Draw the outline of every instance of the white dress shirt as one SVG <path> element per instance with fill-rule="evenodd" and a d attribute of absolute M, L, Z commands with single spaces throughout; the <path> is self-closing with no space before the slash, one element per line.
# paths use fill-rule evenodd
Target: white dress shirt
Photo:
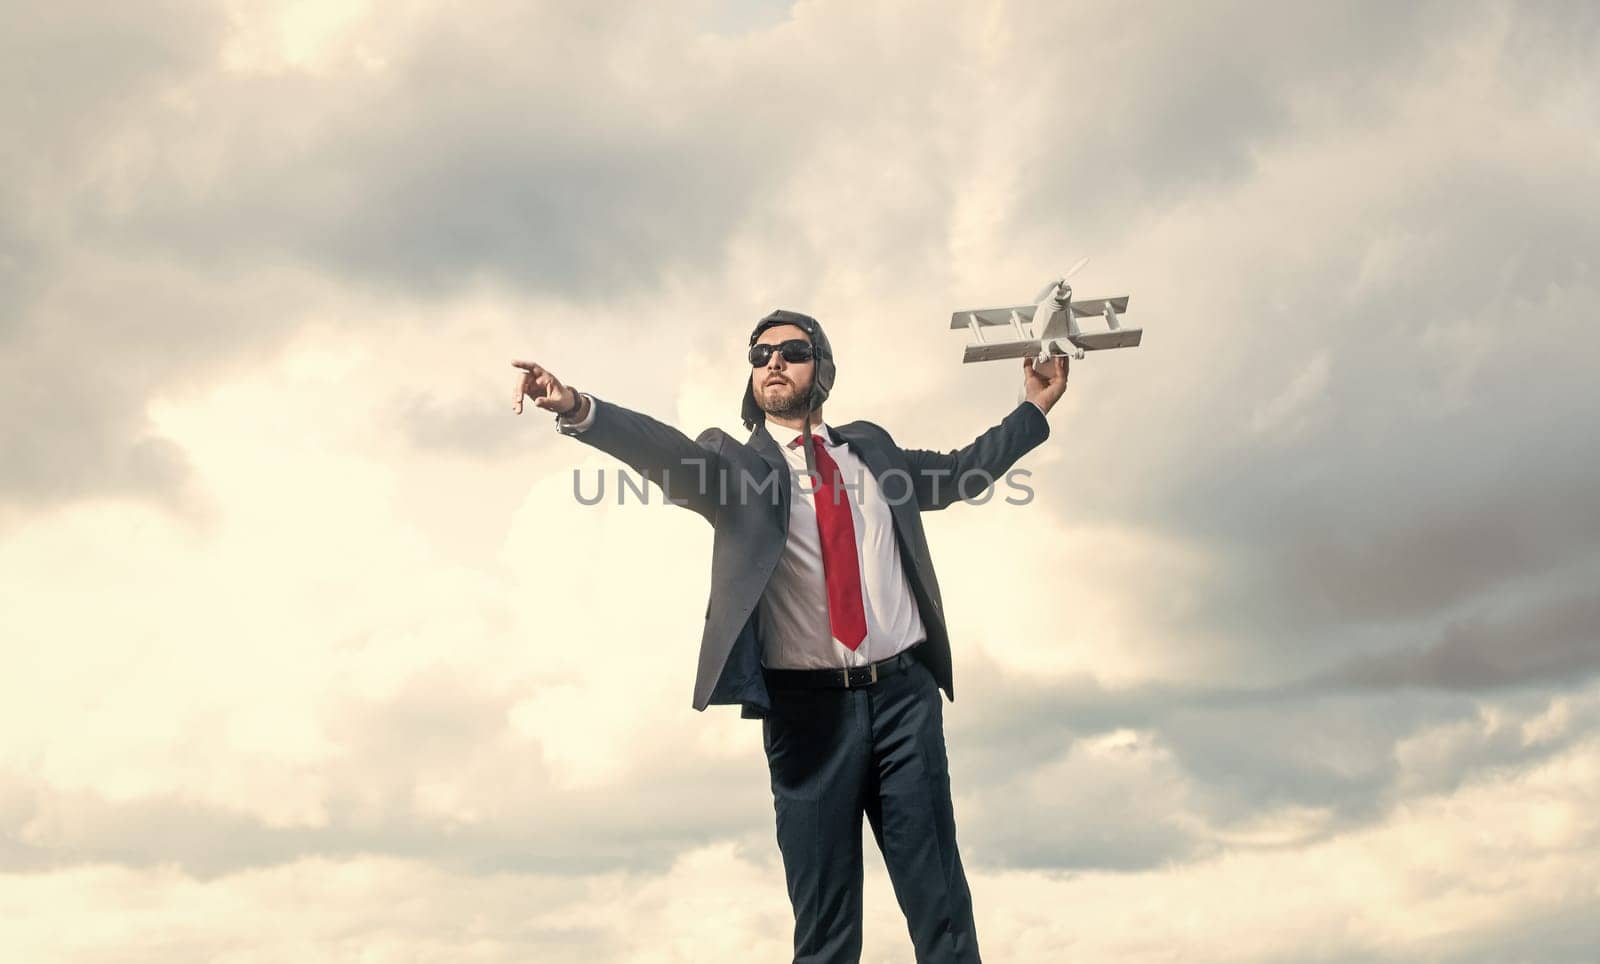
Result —
<path fill-rule="evenodd" d="M 832 636 L 815 500 L 816 481 L 805 476 L 805 451 L 794 442 L 799 432 L 768 421 L 767 426 L 791 467 L 789 532 L 781 557 L 759 605 L 764 665 L 776 668 L 832 668 L 861 665 L 886 659 L 924 639 L 927 634 L 900 558 L 890 507 L 871 472 L 848 445 L 833 445 L 824 425 L 812 425 L 813 434 L 822 437 L 825 452 L 836 462 L 845 485 L 839 498 L 849 500 L 857 549 L 867 633 L 854 652 Z"/>

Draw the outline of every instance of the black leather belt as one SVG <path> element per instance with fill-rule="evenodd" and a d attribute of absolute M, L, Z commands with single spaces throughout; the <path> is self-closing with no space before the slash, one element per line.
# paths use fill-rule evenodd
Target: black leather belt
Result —
<path fill-rule="evenodd" d="M 918 658 L 913 654 L 920 642 L 890 658 L 863 666 L 827 669 L 790 669 L 762 668 L 769 686 L 784 688 L 855 688 L 872 685 L 882 678 L 899 672 L 909 667 Z"/>

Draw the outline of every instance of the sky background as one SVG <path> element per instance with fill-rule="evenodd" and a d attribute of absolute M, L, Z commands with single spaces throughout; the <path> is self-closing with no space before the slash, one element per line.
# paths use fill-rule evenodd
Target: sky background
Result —
<path fill-rule="evenodd" d="M 1129 293 L 1144 345 L 1077 363 L 1045 444 L 1026 457 L 1033 503 L 954 507 L 925 519 L 951 622 L 958 700 L 944 707 L 958 823 L 984 953 L 990 961 L 1582 961 L 1600 944 L 1600 413 L 1592 386 L 1600 361 L 1600 11 L 1591 3 L 755 3 L 55 2 L 0 3 L 0 957 L 24 962 L 733 962 L 785 960 L 791 929 L 758 724 L 689 706 L 712 541 L 701 519 L 668 506 L 578 506 L 571 477 L 621 466 L 512 407 L 514 358 L 536 358 L 570 383 L 695 433 L 712 424 L 737 432 L 748 328 L 778 305 L 821 318 L 840 360 L 828 420 L 872 419 L 909 447 L 958 448 L 1011 410 L 1019 378 L 1010 363 L 962 366 L 951 310 L 1020 302 L 1084 254 L 1081 295 Z M 904 925 L 869 837 L 865 961 L 910 961 Z"/>

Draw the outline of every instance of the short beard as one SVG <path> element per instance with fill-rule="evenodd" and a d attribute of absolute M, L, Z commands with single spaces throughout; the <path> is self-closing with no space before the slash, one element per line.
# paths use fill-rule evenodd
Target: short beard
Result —
<path fill-rule="evenodd" d="M 767 414 L 782 419 L 799 419 L 810 411 L 810 393 L 809 388 L 805 391 L 795 390 L 786 402 L 768 402 L 764 390 L 755 397 L 759 407 Z"/>

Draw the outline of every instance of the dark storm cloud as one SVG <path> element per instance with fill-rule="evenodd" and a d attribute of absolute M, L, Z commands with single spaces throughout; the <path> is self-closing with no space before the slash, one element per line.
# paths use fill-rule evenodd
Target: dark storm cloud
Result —
<path fill-rule="evenodd" d="M 716 65 L 697 63 L 692 26 L 624 4 L 575 13 L 557 4 L 505 4 L 477 8 L 470 18 L 438 10 L 416 29 L 421 39 L 376 73 L 360 74 L 218 77 L 206 91 L 222 156 L 218 179 L 201 193 L 187 187 L 192 172 L 176 168 L 152 178 L 132 208 L 97 212 L 93 230 L 124 245 L 165 244 L 188 262 L 244 265 L 269 257 L 291 257 L 351 279 L 426 296 L 448 294 L 484 277 L 534 291 L 592 296 L 656 285 L 664 271 L 712 266 L 754 197 L 770 191 L 796 161 L 787 139 L 804 143 L 811 123 L 801 117 L 748 112 L 749 98 L 773 94 L 780 109 L 788 99 L 781 84 L 748 75 L 718 83 Z M 646 24 L 657 24 L 663 35 L 633 54 L 621 51 Z M 298 116 L 308 108 L 318 112 L 315 124 Z"/>
<path fill-rule="evenodd" d="M 1486 5 L 1434 3 L 1397 5 L 1368 1 L 1303 7 L 1242 2 L 1195 5 L 1104 5 L 1067 16 L 1026 18 L 1031 28 L 1022 40 L 1030 69 L 1043 73 L 1042 88 L 1063 93 L 1050 99 L 1043 129 L 1059 132 L 1057 145 L 1035 155 L 1024 170 L 1025 196 L 1017 208 L 1026 223 L 1056 216 L 1092 237 L 1110 231 L 1146 205 L 1168 205 L 1201 192 L 1224 190 L 1253 175 L 1261 149 L 1296 135 L 1296 108 L 1307 98 L 1344 106 L 1385 101 L 1384 87 L 1407 80 L 1423 52 L 1485 16 Z"/>
<path fill-rule="evenodd" d="M 1600 451 L 1578 440 L 1600 436 L 1600 409 L 1592 404 L 1594 359 L 1600 357 L 1594 251 L 1600 250 L 1600 207 L 1572 202 L 1600 188 L 1576 137 L 1554 136 L 1561 149 L 1535 169 L 1508 151 L 1464 151 L 1382 212 L 1329 227 L 1325 257 L 1250 266 L 1212 264 L 1238 280 L 1239 292 L 1198 324 L 1182 324 L 1177 302 L 1158 314 L 1145 350 L 1193 359 L 1200 381 L 1143 384 L 1116 414 L 1076 425 L 1072 481 L 1044 501 L 1068 499 L 1078 515 L 1156 528 L 1206 556 L 1212 565 L 1198 606 L 1170 630 L 1176 637 L 1201 628 L 1228 641 L 1218 666 L 1248 661 L 1254 670 L 1296 676 L 1341 658 L 1379 632 L 1401 646 L 1438 632 L 1444 615 L 1511 586 L 1547 579 L 1546 590 L 1594 563 L 1600 540 Z M 1264 415 L 1301 373 L 1321 365 L 1324 378 L 1275 423 Z M 1286 210 L 1282 231 L 1297 238 L 1305 228 Z M 1215 291 L 1214 282 L 1196 275 L 1196 292 Z"/>
<path fill-rule="evenodd" d="M 148 99 L 205 67 L 223 34 L 222 12 L 206 4 L 165 0 L 113 5 L 70 0 L 51 4 L 0 3 L 0 117 L 4 117 L 5 135 L 0 141 L 0 342 L 10 355 L 19 331 L 43 323 L 29 311 L 43 290 L 71 280 L 61 277 L 63 248 L 71 242 L 72 222 L 83 213 L 84 194 L 109 174 L 98 152 L 108 138 L 148 109 Z"/>
<path fill-rule="evenodd" d="M 11 171 L 33 167 L 66 166 L 84 160 L 73 153 L 90 147 L 112 126 L 140 108 L 141 99 L 210 62 L 226 28 L 224 12 L 211 4 L 181 0 L 144 0 L 138 3 L 108 5 L 86 0 L 65 0 L 47 5 L 10 2 L 0 5 L 0 111 L 6 119 L 8 136 L 0 145 L 0 156 Z"/>
<path fill-rule="evenodd" d="M 108 5 L 76 2 L 50 5 L 0 4 L 0 108 L 7 134 L 0 142 L 0 453 L 0 528 L 20 512 L 85 497 L 128 494 L 184 511 L 187 458 L 177 446 L 154 433 L 142 413 L 153 383 L 187 367 L 182 333 L 166 326 L 175 317 L 160 312 L 184 296 L 170 288 L 173 272 L 139 277 L 134 258 L 116 268 L 79 257 L 93 246 L 74 234 L 86 197 L 114 174 L 99 150 L 149 110 L 149 100 L 207 66 L 223 34 L 222 11 L 208 5 L 172 2 Z M 207 355 L 203 336 L 193 349 Z"/>
<path fill-rule="evenodd" d="M 1400 650 L 1354 659 L 1325 678 L 1328 682 L 1363 688 L 1434 688 L 1458 690 L 1482 690 L 1519 684 L 1579 682 L 1600 672 L 1600 596 L 1588 582 L 1571 595 L 1523 603 L 1516 611 L 1449 623 L 1438 638 L 1421 647 Z"/>
<path fill-rule="evenodd" d="M 1589 455 L 1583 447 L 1559 446 L 1518 459 L 1513 453 L 1484 453 L 1486 426 L 1476 434 L 1462 425 L 1456 439 L 1430 441 L 1422 428 L 1411 450 L 1386 467 L 1379 457 L 1366 466 L 1355 445 L 1344 462 L 1307 452 L 1298 466 L 1284 465 L 1282 475 L 1258 463 L 1255 474 L 1217 478 L 1184 493 L 1189 507 L 1178 515 L 1205 528 L 1193 537 L 1209 546 L 1216 568 L 1201 602 L 1187 618 L 1224 636 L 1235 654 L 1271 655 L 1279 674 L 1295 675 L 1368 649 L 1383 639 L 1403 653 L 1443 632 L 1446 621 L 1490 603 L 1497 594 L 1515 590 L 1537 600 L 1570 581 L 1572 572 L 1596 571 L 1600 505 Z M 1551 666 L 1528 664 L 1521 679 L 1546 674 Z M 1584 643 L 1577 638 L 1549 644 L 1569 646 L 1577 658 Z M 1518 644 L 1515 633 L 1501 641 L 1507 648 Z M 1520 678 L 1508 663 L 1506 682 Z"/>

